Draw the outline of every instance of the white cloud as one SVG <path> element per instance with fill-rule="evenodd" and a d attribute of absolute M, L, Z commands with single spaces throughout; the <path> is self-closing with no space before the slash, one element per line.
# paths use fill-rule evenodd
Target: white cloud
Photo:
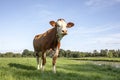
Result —
<path fill-rule="evenodd" d="M 85 6 L 86 5 L 90 7 L 96 8 L 100 8 L 112 6 L 116 4 L 120 3 L 120 0 L 88 0 L 85 2 Z"/>

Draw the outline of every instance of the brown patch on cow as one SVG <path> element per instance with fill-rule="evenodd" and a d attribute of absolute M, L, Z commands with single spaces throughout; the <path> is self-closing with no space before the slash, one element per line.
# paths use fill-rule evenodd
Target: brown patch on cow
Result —
<path fill-rule="evenodd" d="M 57 32 L 57 28 L 55 27 L 42 34 L 36 35 L 33 41 L 34 50 L 38 52 L 41 52 L 39 51 L 44 52 L 50 49 L 54 50 L 57 46 L 58 42 L 58 37 L 56 36 Z"/>

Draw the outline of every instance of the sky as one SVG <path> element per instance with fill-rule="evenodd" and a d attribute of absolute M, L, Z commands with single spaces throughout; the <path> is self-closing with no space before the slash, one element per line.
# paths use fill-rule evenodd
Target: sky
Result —
<path fill-rule="evenodd" d="M 0 52 L 21 52 L 25 49 L 34 50 L 33 47 L 33 39 L 35 35 L 42 33 L 46 31 L 51 28 L 52 28 L 49 23 L 49 21 L 53 20 L 55 21 L 60 18 L 62 18 L 66 20 L 66 22 L 72 22 L 75 24 L 74 27 L 68 29 L 68 35 L 65 36 L 61 41 L 61 48 L 66 50 L 79 51 L 85 51 L 89 52 L 94 50 L 109 49 L 120 49 L 120 0 L 0 0 Z"/>

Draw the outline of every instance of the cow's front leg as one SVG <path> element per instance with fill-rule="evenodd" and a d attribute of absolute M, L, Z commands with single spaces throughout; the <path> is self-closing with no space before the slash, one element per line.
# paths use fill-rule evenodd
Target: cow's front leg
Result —
<path fill-rule="evenodd" d="M 53 67 L 53 72 L 56 73 L 56 64 L 55 66 L 56 62 L 59 52 L 59 48 L 57 46 L 54 56 L 53 54 L 53 59 L 52 63 Z"/>
<path fill-rule="evenodd" d="M 46 53 L 42 53 L 42 54 L 41 67 L 42 71 L 44 71 L 44 69 L 46 62 Z"/>

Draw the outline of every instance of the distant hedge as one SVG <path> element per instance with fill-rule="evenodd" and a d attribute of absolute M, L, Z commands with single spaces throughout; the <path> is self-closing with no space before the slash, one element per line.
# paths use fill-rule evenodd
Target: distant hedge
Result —
<path fill-rule="evenodd" d="M 59 53 L 59 57 L 75 58 L 86 57 L 110 57 L 108 58 L 116 57 L 120 57 L 120 50 L 119 49 L 117 50 L 112 50 L 104 49 L 103 51 L 103 49 L 99 51 L 95 50 L 92 52 L 84 52 L 76 51 L 66 50 L 60 49 Z M 22 53 L 14 53 L 12 52 L 0 53 L 0 57 L 36 57 L 36 56 L 34 52 L 27 49 L 24 49 Z M 52 57 L 53 54 L 49 51 L 48 52 L 47 50 L 46 55 Z"/>

